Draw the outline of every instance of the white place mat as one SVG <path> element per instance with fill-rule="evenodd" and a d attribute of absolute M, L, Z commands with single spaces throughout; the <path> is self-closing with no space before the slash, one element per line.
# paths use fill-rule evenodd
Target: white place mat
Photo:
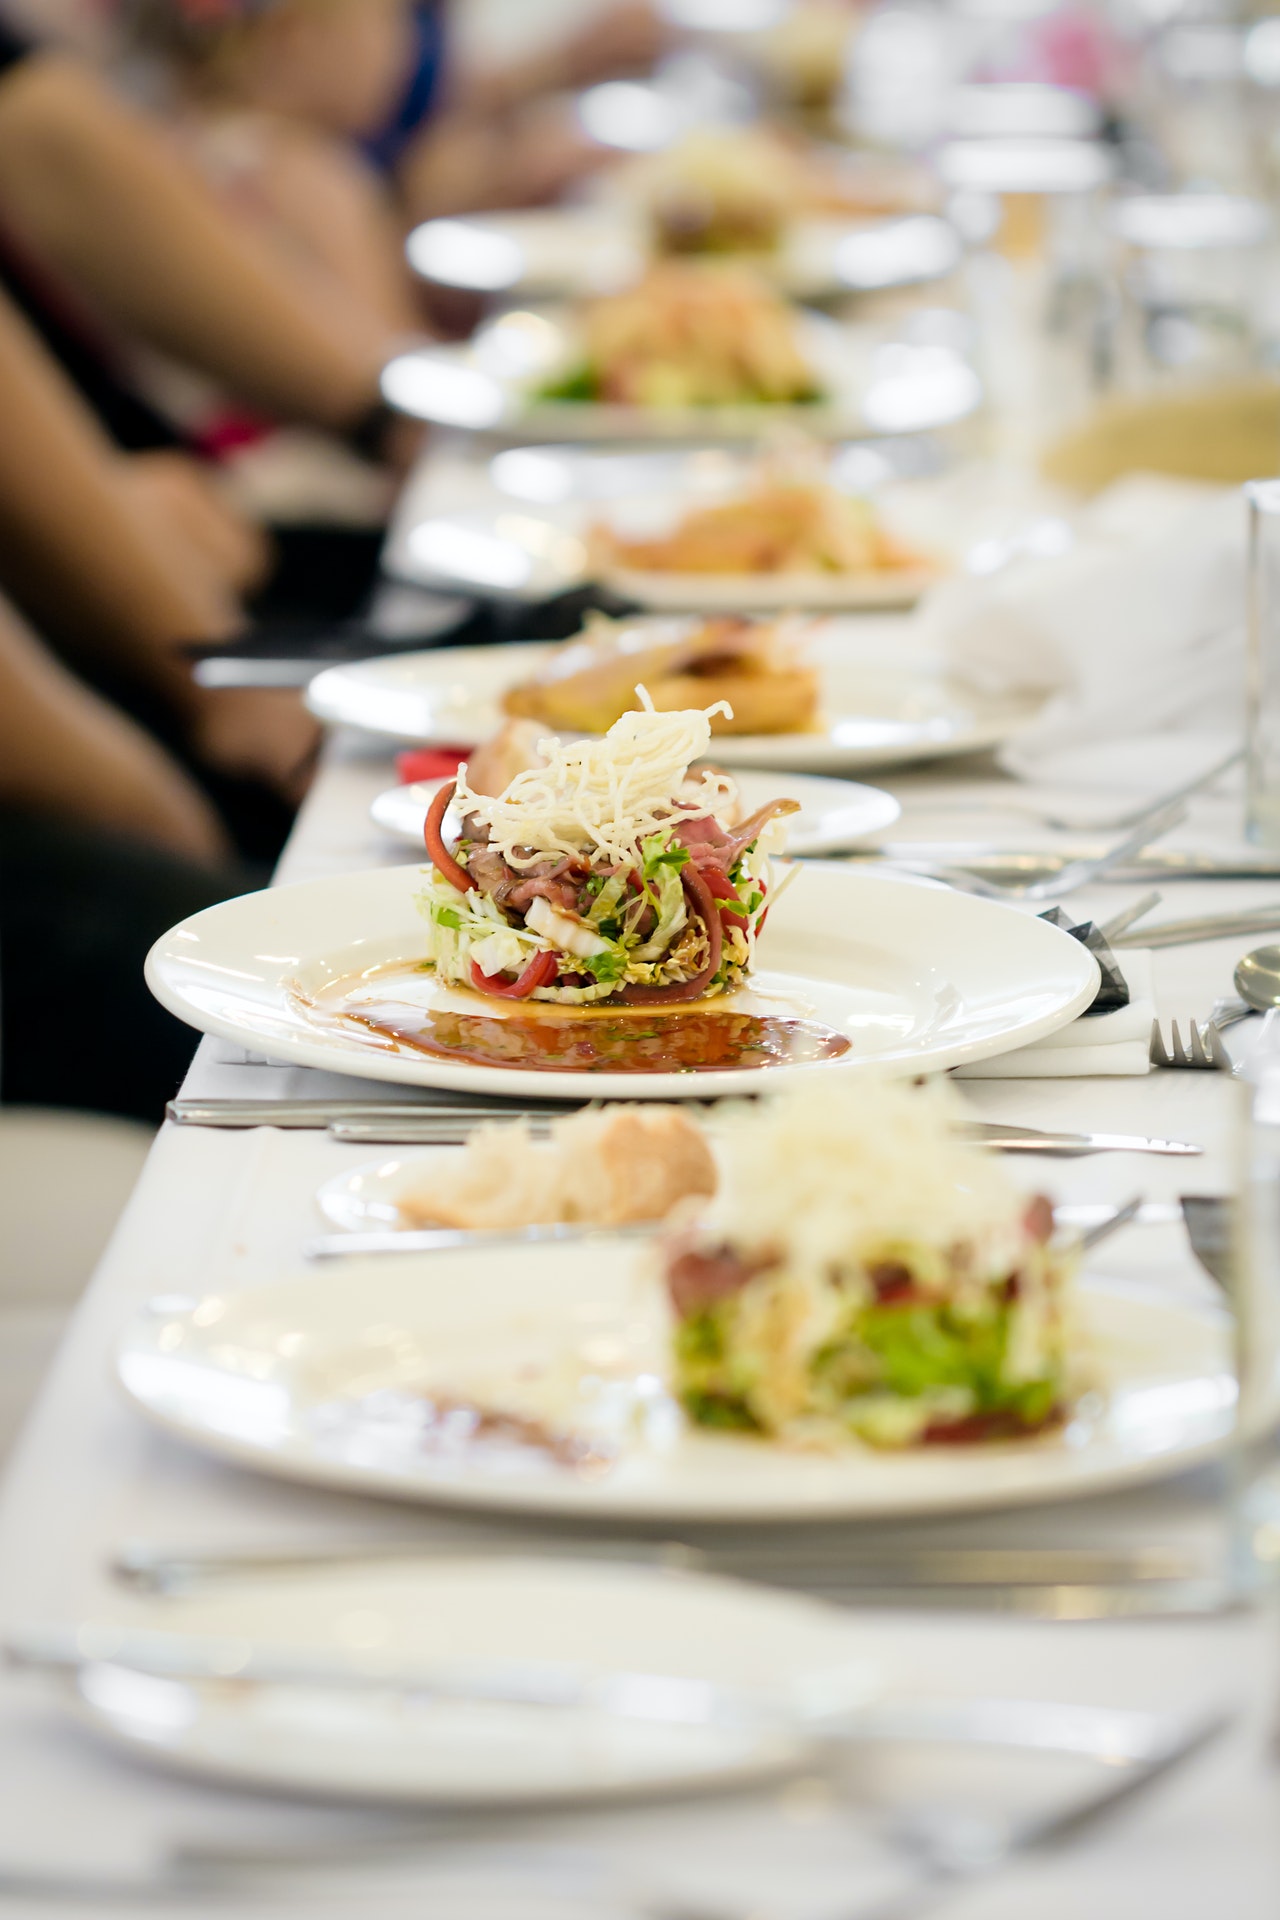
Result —
<path fill-rule="evenodd" d="M 1135 948 L 1124 952 L 1120 964 L 1131 991 L 1130 1005 L 1111 1012 L 1081 1017 L 1045 1040 L 957 1070 L 956 1077 L 997 1079 L 1146 1075 L 1151 1069 L 1149 1050 L 1152 1025 L 1156 1016 L 1151 952 Z"/>

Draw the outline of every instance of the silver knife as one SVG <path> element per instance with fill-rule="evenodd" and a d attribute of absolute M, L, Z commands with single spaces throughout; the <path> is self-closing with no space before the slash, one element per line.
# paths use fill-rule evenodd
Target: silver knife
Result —
<path fill-rule="evenodd" d="M 1193 944 L 1231 937 L 1241 937 L 1280 928 L 1280 902 L 1274 905 L 1240 909 L 1236 912 L 1204 915 L 1127 930 L 1111 939 L 1112 947 L 1118 950 L 1135 947 L 1153 949 Z"/>
<path fill-rule="evenodd" d="M 1169 1139 L 1094 1132 L 1047 1131 L 988 1123 L 966 1123 L 961 1130 L 965 1138 L 976 1144 L 998 1151 L 1080 1155 L 1098 1152 L 1129 1152 L 1178 1156 L 1197 1156 L 1205 1150 L 1199 1145 Z"/>
<path fill-rule="evenodd" d="M 881 861 L 901 867 L 947 865 L 991 880 L 1013 884 L 1052 877 L 1077 860 L 1093 858 L 1106 850 L 1106 842 L 1082 842 L 1064 846 L 1016 849 L 984 843 L 948 841 L 889 842 L 852 849 L 847 854 L 822 856 L 864 862 Z M 1244 850 L 1223 854 L 1151 847 L 1138 857 L 1112 869 L 1107 876 L 1109 882 L 1186 877 L 1252 879 L 1280 879 L 1280 860 L 1274 852 Z"/>
<path fill-rule="evenodd" d="M 537 1224 L 507 1229 L 436 1228 L 346 1233 L 313 1237 L 304 1243 L 303 1252 L 307 1259 L 319 1260 L 360 1255 L 418 1253 L 529 1244 L 574 1242 L 606 1234 L 610 1237 L 642 1237 L 656 1231 L 662 1222 L 656 1222 L 612 1227 L 586 1223 Z"/>
<path fill-rule="evenodd" d="M 1101 1152 L 1123 1151 L 1176 1156 L 1201 1155 L 1203 1148 L 1195 1144 L 1167 1139 L 1114 1134 L 1043 1130 L 975 1122 L 962 1127 L 964 1137 L 976 1145 L 996 1151 L 1037 1153 L 1073 1156 Z M 350 1144 L 415 1145 L 465 1145 L 475 1127 L 493 1115 L 467 1114 L 432 1116 L 404 1122 L 336 1122 L 329 1128 L 334 1139 Z M 537 1116 L 531 1116 L 537 1132 Z"/>
<path fill-rule="evenodd" d="M 459 1125 L 492 1119 L 551 1118 L 571 1111 L 583 1102 L 533 1104 L 520 1102 L 454 1103 L 438 1097 L 411 1103 L 392 1100 L 274 1099 L 176 1099 L 167 1106 L 167 1118 L 176 1125 L 239 1129 L 267 1126 L 298 1129 L 322 1129 L 337 1124 L 377 1123 L 378 1127 L 453 1120 Z"/>

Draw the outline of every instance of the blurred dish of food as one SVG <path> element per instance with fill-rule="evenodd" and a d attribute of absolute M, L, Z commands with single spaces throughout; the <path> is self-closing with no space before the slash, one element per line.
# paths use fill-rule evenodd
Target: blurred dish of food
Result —
<path fill-rule="evenodd" d="M 879 1446 L 1006 1439 L 1036 1433 L 1061 1418 L 1066 1408 L 1071 1264 L 1051 1243 L 1052 1208 L 1013 1187 L 997 1160 L 957 1137 L 959 1102 L 946 1084 L 824 1082 L 773 1097 L 764 1108 L 739 1114 L 724 1129 L 721 1184 L 694 1227 L 676 1231 L 664 1250 L 663 1267 L 674 1314 L 675 1391 L 694 1422 L 805 1444 L 827 1445 L 854 1438 Z"/>
<path fill-rule="evenodd" d="M 592 554 L 599 569 L 643 572 L 795 576 L 797 598 L 803 597 L 805 575 L 926 574 L 937 565 L 888 530 L 872 501 L 840 491 L 823 480 L 780 475 L 763 478 L 760 484 L 738 498 L 690 510 L 666 536 L 650 539 L 627 538 L 605 523 L 596 523 L 590 534 Z"/>
<path fill-rule="evenodd" d="M 821 398 L 817 375 L 802 351 L 795 312 L 779 294 L 746 268 L 719 262 L 666 261 L 652 268 L 633 288 L 586 303 L 582 313 L 581 359 L 541 387 L 540 399 L 594 402 L 653 409 L 811 403 Z"/>
<path fill-rule="evenodd" d="M 495 1231 L 532 1225 L 579 1224 L 618 1227 L 665 1220 L 680 1203 L 707 1198 L 716 1188 L 715 1162 L 703 1131 L 679 1108 L 654 1104 L 588 1110 L 553 1121 L 548 1138 L 538 1140 L 527 1122 L 488 1123 L 476 1130 L 460 1154 L 431 1154 L 414 1163 L 413 1177 L 397 1185 L 395 1203 L 401 1224 Z"/>
<path fill-rule="evenodd" d="M 803 656 L 803 644 L 812 624 L 796 617 L 757 622 L 734 616 L 616 620 L 594 613 L 581 634 L 560 646 L 530 678 L 509 688 L 502 699 L 506 713 L 572 732 L 603 733 L 637 705 L 636 683 L 643 682 L 655 709 L 664 712 L 704 703 L 711 710 L 711 733 L 754 735 L 805 730 L 813 725 L 818 705 L 818 678 Z"/>
<path fill-rule="evenodd" d="M 830 221 L 832 232 L 847 232 L 851 221 L 929 210 L 932 200 L 928 187 L 901 165 L 802 143 L 769 126 L 757 125 L 700 127 L 661 153 L 635 161 L 606 190 L 634 210 L 656 252 L 669 255 L 752 253 L 769 265 L 796 230 Z"/>
<path fill-rule="evenodd" d="M 744 127 L 707 127 L 696 130 L 665 152 L 635 164 L 628 185 L 644 207 L 657 251 L 670 254 L 767 253 L 777 248 L 789 222 L 807 202 L 809 177 L 805 161 L 792 146 L 762 126 Z"/>

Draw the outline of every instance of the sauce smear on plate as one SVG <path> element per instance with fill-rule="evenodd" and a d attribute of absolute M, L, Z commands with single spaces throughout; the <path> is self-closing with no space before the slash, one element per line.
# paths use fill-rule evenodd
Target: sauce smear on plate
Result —
<path fill-rule="evenodd" d="M 342 1017 L 398 1044 L 430 1056 L 482 1066 L 571 1072 L 692 1073 L 780 1066 L 839 1058 L 852 1049 L 850 1039 L 813 1021 L 713 1009 L 685 1014 L 626 1013 L 567 1016 L 490 1017 L 440 1009 L 428 1011 L 391 1002 L 344 1008 Z"/>

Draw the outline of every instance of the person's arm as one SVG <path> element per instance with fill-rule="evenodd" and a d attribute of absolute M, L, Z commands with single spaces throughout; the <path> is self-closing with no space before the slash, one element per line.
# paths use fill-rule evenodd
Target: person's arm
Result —
<path fill-rule="evenodd" d="M 252 550 L 218 559 L 209 502 L 201 503 L 180 473 L 139 472 L 106 441 L 94 419 L 18 314 L 0 297 L 0 579 L 52 636 L 109 661 L 159 692 L 183 723 L 195 753 L 222 770 L 264 778 L 294 798 L 302 791 L 318 732 L 295 694 L 272 690 L 221 691 L 199 688 L 180 650 L 182 642 L 218 641 L 241 631 L 245 620 L 234 590 L 235 569 L 254 564 Z"/>
<path fill-rule="evenodd" d="M 196 786 L 150 737 L 60 667 L 10 609 L 0 602 L 0 804 L 81 821 L 90 826 L 123 832 L 210 865 L 228 856 L 229 847 L 216 815 Z"/>
<path fill-rule="evenodd" d="M 0 296 L 0 577 L 44 625 L 109 654 L 183 706 L 191 688 L 190 674 L 175 651 L 180 642 L 228 638 L 244 625 L 235 595 L 220 588 L 211 571 L 187 564 L 187 549 L 165 538 L 163 524 L 148 516 L 126 476 L 127 466 L 17 311 Z"/>
<path fill-rule="evenodd" d="M 598 9 L 570 34 L 546 40 L 510 62 L 466 66 L 454 75 L 454 95 L 459 106 L 488 113 L 503 112 L 543 95 L 574 90 L 615 75 L 647 71 L 672 40 L 672 32 L 651 0 L 616 0 Z"/>
<path fill-rule="evenodd" d="M 129 332 L 225 381 L 243 398 L 272 412 L 341 430 L 357 423 L 377 404 L 379 371 L 395 345 L 383 326 L 316 298 L 312 282 L 287 268 L 265 241 L 237 224 L 163 134 L 115 98 L 91 72 L 63 54 L 43 53 L 8 71 L 0 88 L 0 212 L 28 242 Z"/>

